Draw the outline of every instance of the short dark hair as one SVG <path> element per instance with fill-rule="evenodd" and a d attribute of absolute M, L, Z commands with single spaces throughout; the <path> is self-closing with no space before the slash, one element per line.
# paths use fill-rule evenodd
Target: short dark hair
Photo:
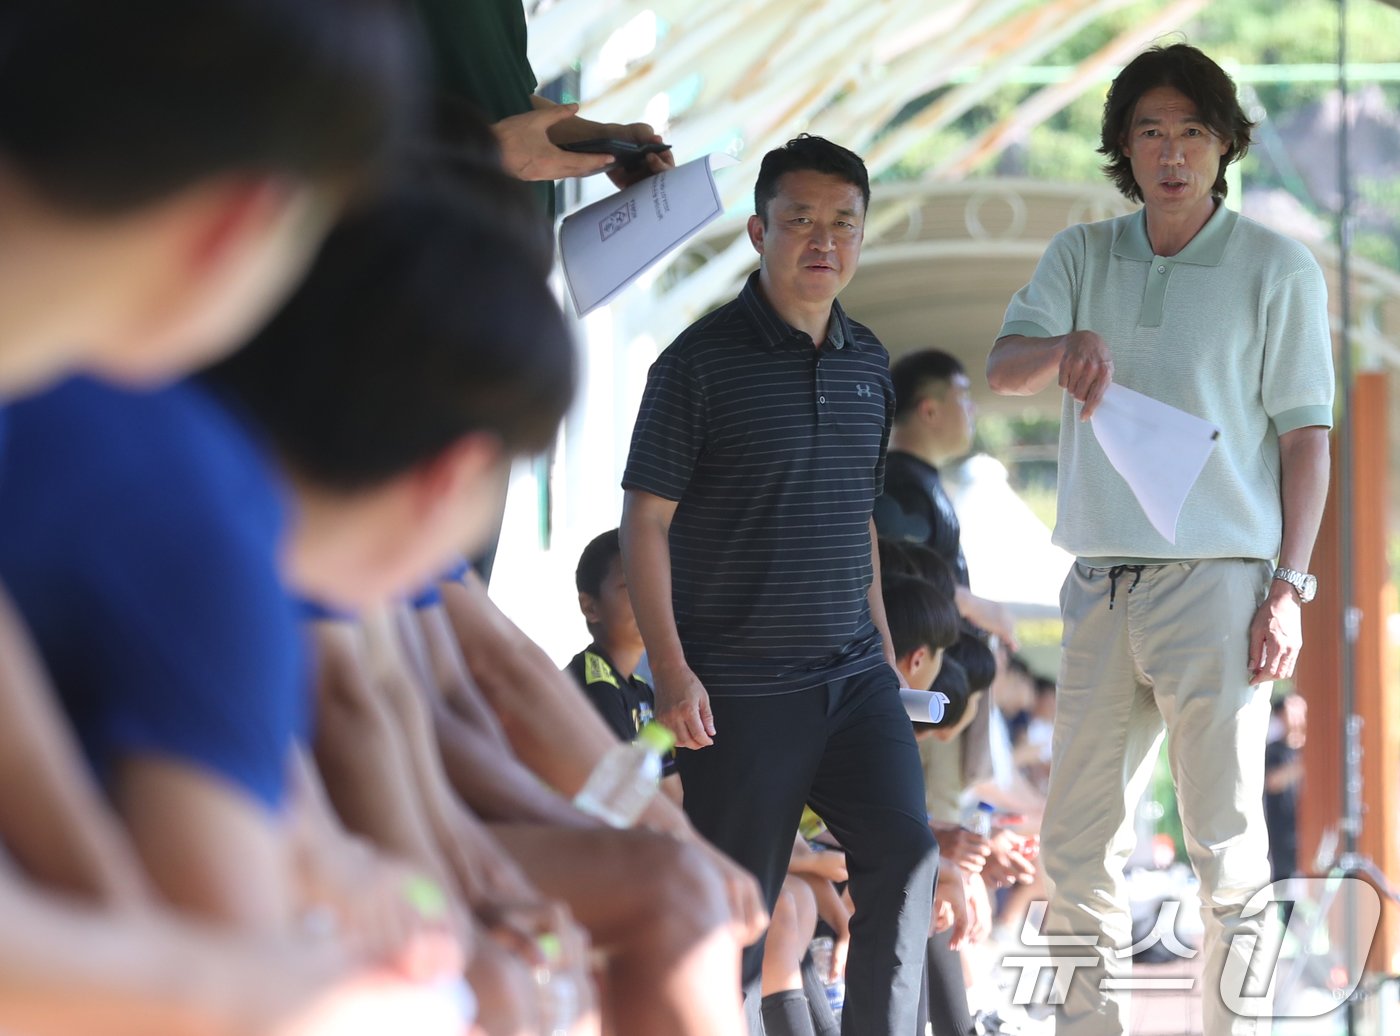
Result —
<path fill-rule="evenodd" d="M 1105 101 L 1099 152 L 1108 159 L 1102 169 L 1124 196 L 1142 202 L 1143 194 L 1133 175 L 1130 159 L 1123 154 L 1123 143 L 1130 131 L 1133 114 L 1141 97 L 1161 85 L 1174 88 L 1191 100 L 1205 126 L 1230 145 L 1221 160 L 1218 176 L 1212 190 L 1215 196 L 1224 198 L 1228 191 L 1225 175 L 1226 166 L 1247 154 L 1253 125 L 1240 104 L 1233 80 L 1220 66 L 1198 49 L 1184 43 L 1153 47 L 1131 61 L 1114 80 Z"/>
<path fill-rule="evenodd" d="M 430 122 L 406 152 L 402 175 L 408 180 L 434 185 L 459 196 L 466 203 L 486 206 L 489 217 L 501 229 L 532 249 L 547 277 L 553 265 L 553 236 L 550 221 L 530 184 L 509 175 L 502 168 L 499 142 L 491 126 L 477 107 L 459 96 L 439 91 L 433 98 Z"/>
<path fill-rule="evenodd" d="M 64 208 L 101 214 L 131 210 L 215 175 L 243 172 L 350 185 L 388 155 L 412 119 L 420 69 L 396 0 L 9 0 L 0 21 L 0 158 L 47 200 Z"/>
<path fill-rule="evenodd" d="M 551 224 L 529 184 L 503 172 L 495 152 L 476 154 L 459 144 L 450 148 L 429 144 L 419 146 L 407 168 L 412 179 L 435 187 L 455 196 L 461 204 L 478 209 L 502 233 L 512 238 L 533 257 L 542 276 L 547 278 L 551 272 L 554 256 Z"/>
<path fill-rule="evenodd" d="M 613 560 L 621 557 L 619 530 L 614 528 L 599 535 L 589 542 L 580 555 L 575 575 L 576 590 L 580 593 L 585 593 L 595 598 L 600 596 L 602 583 Z"/>
<path fill-rule="evenodd" d="M 824 138 L 804 133 L 764 155 L 754 190 L 755 211 L 766 227 L 768 205 L 778 193 L 780 177 L 789 172 L 809 171 L 836 176 L 859 188 L 862 195 L 864 208 L 868 210 L 870 198 L 869 175 L 863 160 L 853 152 Z"/>
<path fill-rule="evenodd" d="M 895 398 L 894 420 L 898 421 L 910 414 L 934 382 L 949 384 L 956 375 L 965 375 L 965 369 L 960 360 L 948 353 L 937 349 L 924 349 L 904 356 L 891 366 L 891 375 Z"/>
<path fill-rule="evenodd" d="M 881 579 L 885 580 L 898 576 L 918 576 L 918 571 L 904 550 L 905 542 L 886 536 L 877 536 L 877 549 Z"/>
<path fill-rule="evenodd" d="M 396 187 L 346 217 L 329 235 L 303 284 L 251 344 L 209 372 L 215 384 L 231 393 L 268 432 L 274 448 L 295 472 L 326 489 L 352 491 L 381 483 L 434 456 L 467 433 L 484 432 L 497 436 L 509 453 L 537 452 L 550 444 L 573 395 L 576 360 L 568 329 L 535 255 L 489 217 L 489 205 L 470 206 L 454 193 L 420 185 Z"/>
<path fill-rule="evenodd" d="M 969 687 L 967 675 L 959 664 L 945 653 L 942 665 L 930 689 L 931 692 L 943 694 L 948 700 L 945 705 L 943 717 L 938 724 L 913 722 L 914 731 L 933 730 L 956 726 L 961 720 L 966 712 L 972 693 Z M 954 750 L 950 747 L 942 750 Z"/>
<path fill-rule="evenodd" d="M 922 646 L 933 648 L 948 648 L 958 639 L 959 619 L 953 602 L 925 580 L 908 576 L 896 576 L 882 583 L 883 599 L 893 648 L 897 657 L 902 658 Z"/>
<path fill-rule="evenodd" d="M 957 642 L 946 650 L 946 656 L 955 660 L 966 671 L 970 692 L 985 691 L 989 689 L 996 676 L 996 658 L 983 636 L 965 629 L 959 635 Z"/>
<path fill-rule="evenodd" d="M 915 541 L 908 541 L 901 544 L 905 556 L 918 577 L 930 583 L 943 596 L 951 600 L 955 599 L 957 584 L 951 568 L 941 555 L 925 544 Z"/>

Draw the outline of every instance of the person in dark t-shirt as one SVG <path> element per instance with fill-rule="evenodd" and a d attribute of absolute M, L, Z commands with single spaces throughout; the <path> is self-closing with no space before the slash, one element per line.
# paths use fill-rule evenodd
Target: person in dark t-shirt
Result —
<path fill-rule="evenodd" d="M 940 555 L 953 573 L 958 584 L 957 603 L 960 615 L 1015 647 L 1014 621 L 1004 605 L 971 594 L 967 564 L 962 550 L 959 519 L 943 487 L 938 466 L 966 454 L 971 446 L 975 411 L 969 394 L 970 384 L 960 361 L 945 352 L 929 349 L 907 355 L 893 365 L 891 374 L 895 395 L 895 412 L 883 492 L 874 507 L 874 521 L 881 536 L 922 543 Z"/>
<path fill-rule="evenodd" d="M 573 658 L 566 668 L 609 726 L 623 740 L 631 741 L 654 716 L 654 694 L 650 685 L 636 672 L 645 648 L 633 614 L 622 566 L 618 529 L 602 533 L 584 548 L 575 574 L 580 606 L 593 641 Z M 680 800 L 679 779 L 675 777 L 674 753 L 669 753 L 663 765 L 663 787 L 676 801 Z"/>

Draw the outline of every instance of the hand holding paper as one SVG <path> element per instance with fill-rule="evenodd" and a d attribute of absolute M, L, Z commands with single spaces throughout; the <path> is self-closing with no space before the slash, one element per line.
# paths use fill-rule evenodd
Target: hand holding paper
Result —
<path fill-rule="evenodd" d="M 1090 423 L 1108 460 L 1128 484 L 1155 529 L 1173 545 L 1176 541 L 1176 525 L 1185 499 L 1201 473 L 1221 431 L 1210 422 L 1118 384 L 1110 385 Z"/>
<path fill-rule="evenodd" d="M 710 155 L 658 173 L 566 216 L 560 230 L 560 252 L 565 277 L 576 310 L 582 316 L 613 300 L 640 275 L 722 213 L 723 205 L 713 178 L 712 168 L 727 156 Z"/>

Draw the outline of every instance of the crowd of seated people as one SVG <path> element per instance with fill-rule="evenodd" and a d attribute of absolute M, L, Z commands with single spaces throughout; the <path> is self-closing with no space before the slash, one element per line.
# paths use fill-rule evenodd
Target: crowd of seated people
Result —
<path fill-rule="evenodd" d="M 574 808 L 572 798 L 616 739 L 579 690 L 495 608 L 459 554 L 482 547 L 496 525 L 510 461 L 546 448 L 574 394 L 574 344 L 549 285 L 548 228 L 499 164 L 490 130 L 468 113 L 428 105 L 427 77 L 402 5 L 384 0 L 142 0 L 134 4 L 25 0 L 5 13 L 0 117 L 0 450 L 0 700 L 5 788 L 0 794 L 0 1028 L 8 1032 L 348 1036 L 351 1032 L 729 1034 L 742 1028 L 737 956 L 766 923 L 753 880 L 698 837 L 672 801 L 658 796 L 633 830 L 617 830 Z"/>

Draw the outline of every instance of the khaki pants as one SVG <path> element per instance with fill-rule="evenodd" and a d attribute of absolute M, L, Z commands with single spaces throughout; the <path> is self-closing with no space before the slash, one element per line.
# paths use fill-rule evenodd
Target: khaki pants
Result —
<path fill-rule="evenodd" d="M 1064 647 L 1057 702 L 1050 785 L 1043 826 L 1044 866 L 1052 887 L 1044 934 L 1096 936 L 1096 946 L 1073 946 L 1051 951 L 1067 957 L 1094 958 L 1095 964 L 1075 970 L 1064 1005 L 1057 1008 L 1057 1036 L 1116 1036 L 1129 1030 L 1128 990 L 1104 991 L 1103 979 L 1126 979 L 1131 961 L 1114 950 L 1131 946 L 1131 924 L 1122 872 L 1134 843 L 1134 812 L 1148 783 L 1164 730 L 1190 859 L 1199 880 L 1204 924 L 1204 976 L 1200 983 L 1205 1036 L 1241 1036 L 1268 1030 L 1231 1012 L 1220 1001 L 1220 975 L 1236 933 L 1261 931 L 1263 918 L 1241 919 L 1240 907 L 1270 880 L 1262 799 L 1270 685 L 1248 686 L 1248 624 L 1268 589 L 1272 568 L 1265 561 L 1229 559 L 1176 563 L 1119 571 L 1114 588 L 1109 570 L 1075 564 L 1063 587 Z"/>

